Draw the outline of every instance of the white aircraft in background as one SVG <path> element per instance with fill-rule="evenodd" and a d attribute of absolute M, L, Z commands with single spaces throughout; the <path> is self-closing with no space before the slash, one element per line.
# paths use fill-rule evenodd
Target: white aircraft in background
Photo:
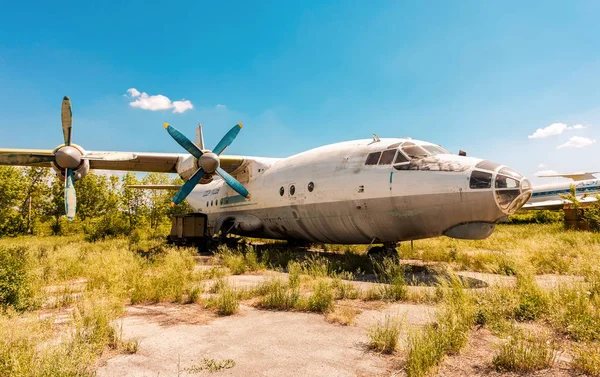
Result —
<path fill-rule="evenodd" d="M 583 203 L 589 203 L 597 200 L 595 196 L 600 193 L 600 180 L 593 175 L 599 172 L 582 172 L 584 173 L 560 174 L 555 174 L 541 175 L 538 177 L 562 177 L 571 179 L 575 182 L 563 182 L 543 185 L 534 187 L 532 195 L 528 202 L 523 207 L 523 209 L 560 209 L 570 202 L 560 196 L 569 193 L 571 185 L 575 186 L 577 198 Z"/>
<path fill-rule="evenodd" d="M 212 150 L 205 150 L 200 127 L 195 144 L 170 125 L 164 124 L 167 131 L 189 154 L 165 153 L 90 152 L 71 142 L 71 106 L 69 98 L 64 97 L 62 114 L 64 143 L 53 150 L 0 149 L 0 165 L 50 166 L 65 180 L 66 213 L 71 220 L 75 215 L 75 192 L 73 181 L 83 178 L 92 169 L 176 173 L 186 182 L 182 185 L 137 186 L 143 188 L 179 190 L 172 201 L 177 204 L 186 199 L 193 209 L 208 214 L 209 235 L 230 233 L 253 237 L 344 244 L 361 244 L 384 243 L 378 251 L 394 249 L 398 242 L 445 235 L 462 239 L 484 239 L 492 233 L 497 222 L 521 208 L 532 195 L 531 183 L 519 173 L 505 166 L 482 159 L 450 154 L 438 145 L 408 138 L 370 139 L 343 142 L 320 147 L 285 158 L 273 158 L 221 155 L 239 133 L 242 124 L 235 125 Z"/>

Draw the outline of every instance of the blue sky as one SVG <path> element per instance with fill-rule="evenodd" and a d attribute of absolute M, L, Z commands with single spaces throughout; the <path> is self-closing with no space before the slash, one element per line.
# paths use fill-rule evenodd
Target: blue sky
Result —
<path fill-rule="evenodd" d="M 571 171 L 600 170 L 600 153 L 596 139 L 600 141 L 600 50 L 598 46 L 600 3 L 596 1 L 561 2 L 557 1 L 523 2 L 512 1 L 344 2 L 188 2 L 128 1 L 114 5 L 98 2 L 31 3 L 10 2 L 3 4 L 0 22 L 0 147 L 53 148 L 61 142 L 59 113 L 62 96 L 69 95 L 74 103 L 74 140 L 88 150 L 182 151 L 161 127 L 165 120 L 193 137 L 195 124 L 203 123 L 207 146 L 212 147 L 231 126 L 241 120 L 245 126 L 228 153 L 281 157 L 329 143 L 370 137 L 374 131 L 381 137 L 411 137 L 436 142 L 453 152 L 463 149 L 471 155 L 505 163 L 530 176 L 541 170 Z M 137 99 L 126 95 L 131 87 L 150 96 L 163 95 L 174 101 L 190 101 L 194 108 L 177 114 L 172 109 L 152 111 L 129 105 Z M 537 130 L 555 123 L 565 124 L 541 133 L 544 138 L 527 138 Z M 592 143 L 582 148 L 562 147 L 574 136 L 576 145 Z"/>

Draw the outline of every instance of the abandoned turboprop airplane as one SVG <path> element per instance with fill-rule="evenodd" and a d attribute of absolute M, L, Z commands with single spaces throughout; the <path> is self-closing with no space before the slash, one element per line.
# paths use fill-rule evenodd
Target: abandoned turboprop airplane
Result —
<path fill-rule="evenodd" d="M 264 238 L 347 244 L 383 243 L 390 246 L 398 242 L 444 235 L 464 239 L 484 239 L 492 233 L 497 221 L 514 212 L 527 202 L 532 192 L 530 182 L 519 173 L 505 166 L 477 158 L 453 155 L 437 145 L 408 138 L 377 138 L 345 142 L 324 146 L 285 158 L 273 158 L 221 155 L 239 133 L 242 124 L 235 125 L 212 151 L 205 150 L 200 127 L 194 144 L 174 128 L 165 124 L 166 131 L 191 154 L 159 153 L 88 152 L 71 142 L 71 107 L 69 97 L 63 99 L 63 130 L 65 143 L 52 150 L 32 150 L 0 149 L 0 165 L 51 166 L 65 181 L 66 212 L 70 219 L 75 215 L 75 194 L 72 181 L 83 178 L 92 169 L 100 169 L 176 173 L 187 182 L 181 186 L 137 186 L 141 188 L 178 189 L 174 204 L 186 199 L 193 209 L 208 214 L 210 235 L 231 233 Z"/>

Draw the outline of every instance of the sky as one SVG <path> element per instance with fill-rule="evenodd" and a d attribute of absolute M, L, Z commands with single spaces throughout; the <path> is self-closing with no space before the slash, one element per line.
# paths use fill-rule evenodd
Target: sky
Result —
<path fill-rule="evenodd" d="M 170 2 L 149 0 L 113 2 L 4 2 L 0 14 L 0 148 L 53 148 L 61 143 L 60 106 L 63 95 L 69 95 L 73 104 L 74 141 L 88 150 L 184 152 L 161 127 L 167 121 L 193 139 L 196 125 L 202 122 L 207 149 L 215 145 L 228 129 L 240 121 L 245 126 L 227 153 L 281 158 L 325 144 L 372 137 L 410 137 L 440 144 L 453 153 L 464 150 L 471 155 L 511 166 L 541 184 L 553 181 L 534 177 L 541 171 L 575 172 L 600 170 L 600 50 L 598 46 L 600 2 L 596 1 L 426 1 L 304 1 L 220 2 L 186 1 Z"/>

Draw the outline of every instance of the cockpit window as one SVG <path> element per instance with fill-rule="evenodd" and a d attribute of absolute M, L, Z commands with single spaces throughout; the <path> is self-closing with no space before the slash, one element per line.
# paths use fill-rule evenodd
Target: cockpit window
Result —
<path fill-rule="evenodd" d="M 503 174 L 514 178 L 518 180 L 519 180 L 524 177 L 519 173 L 512 169 L 505 167 L 506 168 L 502 168 L 499 172 L 499 174 Z"/>
<path fill-rule="evenodd" d="M 510 177 L 499 174 L 498 174 L 496 178 L 495 185 L 496 188 L 511 189 L 520 187 L 519 186 L 519 181 Z"/>
<path fill-rule="evenodd" d="M 470 189 L 487 189 L 491 188 L 492 174 L 487 172 L 479 171 L 472 171 L 470 179 Z"/>
<path fill-rule="evenodd" d="M 395 153 L 396 155 L 396 150 L 387 150 L 383 152 L 382 153 L 381 157 L 379 161 L 379 165 L 387 165 L 391 164 L 394 159 Z"/>
<path fill-rule="evenodd" d="M 423 148 L 429 152 L 434 155 L 443 154 L 449 154 L 449 152 L 438 146 L 434 145 L 423 145 L 422 148 Z"/>
<path fill-rule="evenodd" d="M 377 165 L 378 162 L 381 154 L 381 152 L 373 152 L 368 155 L 366 160 L 365 165 Z"/>
<path fill-rule="evenodd" d="M 404 154 L 400 151 L 399 151 L 394 162 L 394 164 L 400 164 L 409 162 L 409 161 Z"/>
<path fill-rule="evenodd" d="M 422 146 L 415 145 L 411 143 L 413 145 L 405 145 L 401 148 L 403 152 L 411 158 L 416 158 L 429 156 L 432 153 L 430 153 L 421 147 Z"/>

